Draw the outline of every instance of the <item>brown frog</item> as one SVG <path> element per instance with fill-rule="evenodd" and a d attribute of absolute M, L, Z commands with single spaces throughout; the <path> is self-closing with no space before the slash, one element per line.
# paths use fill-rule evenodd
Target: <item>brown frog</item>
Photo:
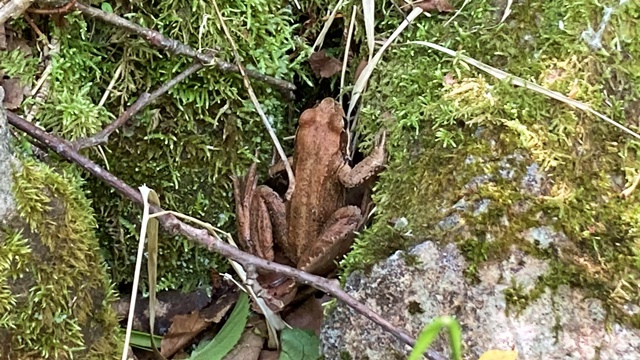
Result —
<path fill-rule="evenodd" d="M 315 274 L 324 275 L 333 270 L 335 258 L 346 253 L 351 245 L 353 234 L 362 219 L 361 208 L 345 205 L 346 188 L 354 188 L 383 169 L 385 157 L 383 133 L 371 154 L 351 169 L 345 157 L 346 144 L 343 123 L 344 113 L 342 108 L 333 98 L 327 98 L 313 108 L 302 112 L 296 136 L 292 164 L 296 180 L 296 186 L 289 201 L 285 203 L 277 193 L 267 186 L 256 186 L 255 166 L 252 166 L 244 186 L 234 180 L 240 244 L 248 251 L 272 261 L 277 255 L 273 249 L 276 244 L 288 261 L 299 269 Z"/>

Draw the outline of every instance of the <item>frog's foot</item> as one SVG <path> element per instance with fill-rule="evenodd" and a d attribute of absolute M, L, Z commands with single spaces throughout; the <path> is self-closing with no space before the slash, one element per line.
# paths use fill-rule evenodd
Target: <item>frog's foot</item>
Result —
<path fill-rule="evenodd" d="M 354 206 L 347 206 L 336 210 L 327 222 L 324 229 L 312 245 L 302 253 L 298 263 L 298 268 L 309 273 L 320 274 L 326 274 L 336 267 L 334 261 L 336 257 L 344 255 L 349 249 L 352 243 L 353 237 L 353 233 L 356 229 L 362 217 L 360 208 Z"/>
<path fill-rule="evenodd" d="M 369 155 L 352 168 L 346 164 L 339 169 L 338 175 L 341 182 L 345 187 L 350 188 L 358 186 L 379 173 L 384 167 L 386 159 L 386 152 L 384 147 L 386 140 L 386 132 L 382 130 L 376 135 L 375 146 Z"/>

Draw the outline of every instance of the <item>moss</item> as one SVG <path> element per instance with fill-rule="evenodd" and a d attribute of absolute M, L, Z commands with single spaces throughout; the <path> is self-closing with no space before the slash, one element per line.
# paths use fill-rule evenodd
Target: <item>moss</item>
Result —
<path fill-rule="evenodd" d="M 340 360 L 351 360 L 352 358 L 350 354 L 346 351 L 344 351 L 340 353 Z"/>
<path fill-rule="evenodd" d="M 10 51 L 6 51 L 0 52 L 0 71 L 6 75 L 11 77 L 16 76 L 20 77 L 24 81 L 31 81 L 35 76 L 37 69 L 37 59 L 30 56 L 25 56 L 25 54 L 19 47 Z"/>
<path fill-rule="evenodd" d="M 48 358 L 57 359 L 76 357 L 91 359 L 109 359 L 116 358 L 120 344 L 115 331 L 118 325 L 111 303 L 116 299 L 111 283 L 106 278 L 106 269 L 99 255 L 98 243 L 94 231 L 96 225 L 90 203 L 79 189 L 81 185 L 77 175 L 65 170 L 58 174 L 48 167 L 26 159 L 22 167 L 13 174 L 16 205 L 20 217 L 10 221 L 11 226 L 0 230 L 0 309 L 4 309 L 0 322 L 0 330 L 3 340 L 3 357 L 14 359 Z"/>
<path fill-rule="evenodd" d="M 199 218 L 227 231 L 235 230 L 230 174 L 244 172 L 252 161 L 267 162 L 271 154 L 271 142 L 247 95 L 239 75 L 224 73 L 214 68 L 206 68 L 177 85 L 131 120 L 99 149 L 87 149 L 84 153 L 132 186 L 146 185 L 157 191 L 164 207 Z M 162 52 L 140 39 L 110 25 L 70 13 L 63 26 L 45 22 L 48 17 L 37 18 L 41 27 L 59 39 L 61 52 L 53 58 L 51 95 L 35 119 L 47 129 L 70 140 L 95 133 L 127 108 L 144 91 L 152 91 L 168 81 L 191 64 L 191 59 Z M 295 35 L 298 29 L 288 2 L 227 0 L 217 2 L 237 43 L 245 67 L 282 79 L 308 82 L 308 68 L 302 65 L 309 53 L 307 45 Z M 130 20 L 200 49 L 216 49 L 218 57 L 230 62 L 235 62 L 223 34 L 218 27 L 212 3 L 181 0 L 157 0 L 148 2 L 110 2 L 116 14 L 127 14 Z M 114 282 L 124 284 L 131 282 L 140 212 L 136 206 L 116 195 L 98 180 L 88 177 L 86 186 L 98 217 L 98 233 Z M 158 285 L 160 289 L 179 288 L 186 290 L 207 283 L 211 267 L 224 272 L 228 264 L 223 259 L 182 239 L 160 235 Z M 257 81 L 252 81 L 258 97 L 280 138 L 292 134 L 295 122 L 293 110 L 277 90 Z M 111 93 L 104 105 L 99 102 L 118 71 Z"/>
<path fill-rule="evenodd" d="M 387 170 L 379 178 L 374 197 L 377 206 L 375 223 L 358 237 L 353 250 L 341 263 L 344 274 L 366 267 L 400 249 L 427 238 L 457 243 L 468 262 L 467 274 L 472 280 L 484 262 L 503 260 L 514 244 L 525 252 L 549 261 L 553 269 L 526 295 L 516 284 L 507 293 L 512 305 L 526 304 L 538 297 L 545 287 L 555 288 L 563 284 L 584 288 L 588 295 L 602 299 L 615 315 L 633 323 L 633 319 L 618 310 L 624 303 L 638 303 L 640 292 L 623 285 L 635 283 L 640 276 L 638 260 L 638 204 L 618 197 L 622 184 L 615 178 L 630 179 L 638 169 L 638 142 L 600 119 L 529 90 L 511 86 L 444 55 L 417 45 L 391 46 L 372 76 L 360 113 L 361 150 L 368 151 L 379 126 L 387 127 L 390 158 Z M 606 1 L 602 3 L 557 0 L 516 4 L 505 22 L 500 23 L 502 5 L 487 1 L 468 3 L 451 25 L 444 24 L 451 15 L 418 18 L 403 34 L 399 42 L 417 40 L 435 42 L 510 73 L 571 96 L 614 119 L 637 129 L 629 114 L 638 114 L 640 87 L 637 70 L 640 48 L 630 39 L 639 32 L 640 8 L 631 2 Z M 522 232 L 534 226 L 547 226 L 568 236 L 570 247 L 543 250 L 523 239 Z M 603 34 L 601 50 L 592 50 L 580 36 L 590 27 L 598 29 L 605 5 L 614 9 Z M 380 4 L 376 35 L 383 39 L 402 21 L 389 4 Z M 521 185 L 533 165 L 546 176 L 538 192 L 525 192 Z M 411 238 L 387 226 L 392 219 L 406 217 Z M 463 199 L 468 206 L 453 207 Z M 450 219 L 451 227 L 444 226 L 443 219 Z M 475 211 L 485 205 L 485 211 Z"/>

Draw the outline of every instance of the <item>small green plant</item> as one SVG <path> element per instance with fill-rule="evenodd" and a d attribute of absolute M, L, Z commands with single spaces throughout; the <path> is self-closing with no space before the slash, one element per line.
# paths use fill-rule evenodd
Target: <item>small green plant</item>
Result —
<path fill-rule="evenodd" d="M 320 358 L 320 351 L 319 353 L 320 344 L 319 340 L 315 334 L 311 331 L 295 328 L 290 329 L 288 328 L 283 330 L 281 335 L 282 347 L 282 351 L 279 360 L 316 360 Z"/>
<path fill-rule="evenodd" d="M 436 318 L 422 330 L 410 355 L 408 360 L 416 360 L 421 359 L 422 354 L 426 351 L 432 342 L 436 337 L 440 331 L 440 329 L 444 327 L 448 329 L 451 344 L 451 358 L 455 360 L 461 360 L 461 331 L 459 323 L 452 316 L 442 316 Z"/>
<path fill-rule="evenodd" d="M 233 347 L 238 343 L 246 324 L 249 313 L 249 301 L 248 297 L 245 293 L 241 293 L 239 298 L 229 318 L 217 335 L 210 341 L 199 346 L 191 355 L 190 360 L 209 359 L 221 359 L 230 352 Z"/>

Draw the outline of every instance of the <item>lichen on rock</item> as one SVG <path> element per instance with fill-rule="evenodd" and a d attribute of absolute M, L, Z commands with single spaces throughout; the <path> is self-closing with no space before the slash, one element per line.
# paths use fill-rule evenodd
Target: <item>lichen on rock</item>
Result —
<path fill-rule="evenodd" d="M 556 271 L 546 262 L 513 248 L 505 254 L 505 260 L 481 265 L 478 270 L 478 282 L 472 282 L 464 275 L 468 264 L 454 243 L 441 247 L 429 241 L 416 246 L 407 253 L 398 252 L 385 261 L 376 265 L 366 274 L 360 270 L 351 274 L 344 289 L 393 323 L 398 324 L 414 336 L 436 316 L 452 315 L 461 323 L 465 359 L 476 359 L 489 349 L 518 350 L 518 359 L 635 359 L 640 357 L 640 330 L 615 322 L 610 322 L 606 304 L 590 296 L 583 290 L 563 285 L 554 290 L 547 288 L 521 312 L 509 311 L 509 290 L 516 283 L 525 291 L 532 291 L 538 278 Z M 381 359 L 404 358 L 410 349 L 367 319 L 340 303 L 329 316 L 322 329 L 321 337 L 324 355 L 330 359 Z M 440 336 L 430 349 L 449 355 L 449 346 L 447 336 Z"/>

